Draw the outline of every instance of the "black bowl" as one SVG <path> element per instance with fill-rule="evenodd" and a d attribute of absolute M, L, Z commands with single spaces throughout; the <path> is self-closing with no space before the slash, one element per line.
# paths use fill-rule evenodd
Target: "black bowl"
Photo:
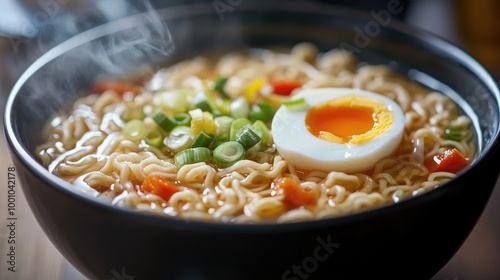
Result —
<path fill-rule="evenodd" d="M 331 6 L 279 2 L 255 5 L 247 1 L 222 15 L 210 3 L 170 8 L 133 16 L 92 29 L 65 42 L 43 55 L 23 74 L 15 85 L 8 100 L 5 116 L 5 132 L 23 189 L 33 213 L 52 242 L 73 265 L 90 279 L 101 279 L 134 276 L 138 279 L 377 279 L 429 279 L 450 259 L 466 238 L 481 214 L 499 175 L 499 166 L 495 160 L 499 154 L 500 91 L 487 71 L 465 52 L 437 37 L 389 19 L 392 10 L 376 11 L 389 17 L 384 18 Z M 177 220 L 143 214 L 109 205 L 92 197 L 48 172 L 34 157 L 34 148 L 43 141 L 40 136 L 42 126 L 52 113 L 74 100 L 93 80 L 129 74 L 143 66 L 153 69 L 168 58 L 230 47 L 244 47 L 289 46 L 300 41 L 312 41 L 324 50 L 334 47 L 342 47 L 354 52 L 363 62 L 389 64 L 396 71 L 416 81 L 449 94 L 472 118 L 478 138 L 478 148 L 476 160 L 459 176 L 435 190 L 391 206 L 338 218 L 287 224 L 233 225 Z"/>

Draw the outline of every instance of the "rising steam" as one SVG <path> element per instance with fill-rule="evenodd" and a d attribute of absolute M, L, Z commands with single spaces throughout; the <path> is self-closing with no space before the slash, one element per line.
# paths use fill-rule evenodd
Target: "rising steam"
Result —
<path fill-rule="evenodd" d="M 9 59 L 9 68 L 14 78 L 29 65 L 28 71 L 22 75 L 20 81 L 27 80 L 24 85 L 18 88 L 29 109 L 26 113 L 31 115 L 35 114 L 42 120 L 46 120 L 50 113 L 75 99 L 78 92 L 87 87 L 95 80 L 126 75 L 138 69 L 141 65 L 165 60 L 175 49 L 170 31 L 158 15 L 152 4 L 148 1 L 141 2 L 141 6 L 133 6 L 126 1 L 121 1 L 126 7 L 127 13 L 132 15 L 93 27 L 92 23 L 101 22 L 95 19 L 91 23 L 74 15 L 65 15 L 61 17 L 55 17 L 50 26 L 45 26 L 43 30 L 51 30 L 52 34 L 40 33 L 38 37 L 30 39 L 22 46 L 22 50 Z M 58 41 L 64 41 L 61 45 Z"/>

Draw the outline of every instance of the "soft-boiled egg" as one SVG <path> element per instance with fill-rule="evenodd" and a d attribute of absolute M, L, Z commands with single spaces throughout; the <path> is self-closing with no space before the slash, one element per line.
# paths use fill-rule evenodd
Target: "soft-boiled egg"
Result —
<path fill-rule="evenodd" d="M 274 116 L 271 129 L 275 145 L 279 153 L 288 161 L 300 169 L 347 172 L 358 172 L 370 169 L 381 159 L 394 153 L 402 139 L 404 127 L 404 115 L 398 104 L 389 98 L 379 94 L 359 89 L 347 88 L 318 88 L 316 89 L 306 89 L 295 95 L 293 99 L 304 98 L 307 105 L 298 109 L 281 106 Z"/>

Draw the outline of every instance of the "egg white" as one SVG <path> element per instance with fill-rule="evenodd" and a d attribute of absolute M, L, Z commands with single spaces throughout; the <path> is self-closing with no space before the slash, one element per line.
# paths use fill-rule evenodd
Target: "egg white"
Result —
<path fill-rule="evenodd" d="M 283 106 L 278 109 L 273 119 L 271 127 L 272 134 L 276 148 L 283 158 L 299 168 L 307 170 L 336 171 L 350 173 L 360 172 L 371 168 L 381 159 L 392 154 L 397 148 L 403 136 L 404 124 L 404 115 L 398 104 L 389 98 L 379 94 L 359 89 L 347 88 L 319 88 L 315 89 L 305 89 L 292 98 L 304 98 L 308 106 L 302 110 L 290 110 Z M 393 122 L 386 132 L 362 144 L 353 144 L 349 143 L 343 144 L 334 143 L 317 138 L 307 129 L 305 121 L 308 110 L 313 106 L 344 96 L 359 96 L 368 98 L 384 104 L 388 111 L 393 114 Z"/>

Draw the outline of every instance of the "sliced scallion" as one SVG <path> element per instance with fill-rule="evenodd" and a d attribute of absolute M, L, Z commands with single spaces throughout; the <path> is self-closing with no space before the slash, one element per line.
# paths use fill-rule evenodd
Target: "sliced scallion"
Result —
<path fill-rule="evenodd" d="M 134 119 L 137 119 L 141 120 L 145 118 L 146 116 L 144 112 L 142 107 L 138 106 L 129 106 L 131 107 L 127 107 L 121 115 L 120 114 L 121 119 L 127 122 Z"/>
<path fill-rule="evenodd" d="M 445 138 L 450 140 L 459 141 L 460 141 L 468 137 L 469 135 L 468 131 L 462 127 L 450 127 L 444 131 Z"/>
<path fill-rule="evenodd" d="M 235 119 L 231 124 L 229 135 L 231 141 L 235 141 L 237 132 L 244 126 L 248 124 L 251 124 L 250 120 L 249 120 L 245 118 L 237 118 L 239 119 Z"/>
<path fill-rule="evenodd" d="M 162 133 L 161 131 L 157 129 L 149 130 L 145 137 L 145 141 L 148 145 L 153 146 L 159 148 L 163 146 L 163 142 L 164 138 Z"/>
<path fill-rule="evenodd" d="M 212 109 L 209 104 L 206 100 L 202 101 L 201 101 L 197 103 L 196 103 L 195 107 L 201 109 L 202 111 L 211 112 L 212 112 Z"/>
<path fill-rule="evenodd" d="M 219 134 L 225 133 L 229 133 L 231 128 L 231 125 L 234 120 L 234 118 L 227 116 L 220 116 L 213 119 L 216 125 L 216 129 L 215 133 L 218 135 Z"/>
<path fill-rule="evenodd" d="M 201 147 L 208 147 L 212 142 L 214 138 L 210 135 L 202 131 L 198 135 L 190 146 L 190 148 Z"/>
<path fill-rule="evenodd" d="M 175 153 L 174 159 L 175 165 L 179 168 L 187 164 L 197 163 L 198 162 L 208 162 L 210 159 L 210 151 L 208 148 L 204 147 L 198 147 L 194 148 L 189 148 L 181 151 L 176 154 Z"/>
<path fill-rule="evenodd" d="M 260 135 L 262 139 L 261 138 L 262 143 L 267 144 L 268 144 L 271 138 L 271 134 L 269 129 L 266 124 L 262 121 L 260 120 L 258 120 L 254 122 L 253 125 L 256 129 L 260 131 Z"/>
<path fill-rule="evenodd" d="M 402 200 L 404 197 L 404 191 L 401 189 L 396 190 L 393 194 L 392 197 L 392 198 L 394 202 L 398 202 Z"/>
<path fill-rule="evenodd" d="M 248 102 L 245 97 L 241 96 L 232 101 L 230 105 L 231 117 L 236 118 L 244 118 L 248 117 L 248 114 L 250 110 L 250 106 Z"/>
<path fill-rule="evenodd" d="M 282 102 L 286 109 L 292 111 L 296 111 L 304 109 L 307 107 L 307 103 L 303 97 L 302 98 L 298 98 L 294 99 L 286 100 Z"/>
<path fill-rule="evenodd" d="M 228 77 L 222 76 L 215 80 L 214 90 L 223 98 L 225 99 L 229 99 L 229 97 L 226 92 L 224 88 L 228 80 Z"/>
<path fill-rule="evenodd" d="M 223 143 L 228 142 L 230 138 L 229 135 L 229 133 L 221 133 L 216 136 L 213 141 L 212 144 L 213 147 L 217 147 Z"/>
<path fill-rule="evenodd" d="M 275 113 L 275 109 L 267 102 L 263 100 L 253 106 L 251 111 L 249 112 L 249 116 L 253 121 L 257 120 L 261 120 L 265 122 L 270 122 L 273 118 Z"/>
<path fill-rule="evenodd" d="M 236 141 L 238 142 L 247 150 L 251 148 L 261 141 L 261 136 L 260 136 L 258 131 L 253 125 L 249 124 L 248 124 L 244 126 L 236 133 Z"/>
<path fill-rule="evenodd" d="M 135 119 L 126 123 L 122 131 L 122 135 L 123 134 L 125 138 L 130 140 L 135 141 L 139 140 L 143 138 L 146 131 L 144 124 L 141 120 Z"/>
<path fill-rule="evenodd" d="M 205 91 L 203 93 L 208 104 L 211 108 L 213 113 L 214 112 L 217 111 L 217 110 L 219 106 L 217 104 L 217 100 L 222 100 L 220 99 L 216 99 L 214 95 L 209 92 Z"/>
<path fill-rule="evenodd" d="M 242 144 L 238 142 L 234 141 L 230 141 L 223 143 L 216 147 L 213 153 L 214 162 L 215 162 L 217 166 L 221 168 L 225 168 L 230 166 L 237 162 L 245 157 L 245 150 Z"/>
<path fill-rule="evenodd" d="M 207 99 L 207 94 L 206 96 L 205 92 L 198 92 L 194 97 L 194 101 L 195 107 L 200 109 L 203 111 L 212 112 L 212 108 L 210 104 Z"/>
<path fill-rule="evenodd" d="M 195 94 L 189 89 L 185 89 L 181 90 L 169 91 L 164 91 L 156 92 L 154 98 L 155 104 L 167 111 L 176 113 L 185 112 L 190 106 L 188 99 L 188 96 Z"/>
<path fill-rule="evenodd" d="M 261 112 L 263 112 L 265 119 L 262 120 L 265 121 L 271 121 L 273 118 L 276 110 L 267 102 L 263 100 L 256 104 L 260 108 Z"/>
<path fill-rule="evenodd" d="M 191 121 L 191 117 L 189 114 L 185 113 L 178 113 L 173 116 L 173 118 L 175 121 L 177 126 L 190 126 Z"/>
<path fill-rule="evenodd" d="M 227 116 L 231 115 L 231 106 L 232 100 L 228 99 L 218 99 L 218 101 L 217 108 L 221 115 L 225 115 Z"/>
<path fill-rule="evenodd" d="M 159 111 L 154 114 L 153 119 L 161 128 L 168 132 L 169 132 L 177 126 L 177 122 L 173 119 L 161 111 Z"/>
<path fill-rule="evenodd" d="M 181 126 L 177 126 L 170 132 L 169 136 L 164 139 L 164 143 L 170 150 L 174 152 L 178 152 L 189 147 L 191 144 L 193 140 L 194 136 L 190 128 L 191 127 Z"/>

